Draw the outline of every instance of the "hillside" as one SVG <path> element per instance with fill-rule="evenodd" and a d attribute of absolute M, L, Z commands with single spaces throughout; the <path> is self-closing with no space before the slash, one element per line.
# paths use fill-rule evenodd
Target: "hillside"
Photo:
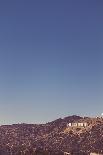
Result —
<path fill-rule="evenodd" d="M 84 118 L 77 116 L 70 116 L 63 119 L 61 119 L 61 118 L 51 122 L 44 124 L 22 124 L 4 125 L 0 126 L 0 155 L 28 155 L 45 154 L 49 154 L 56 155 L 54 154 L 62 155 L 64 151 L 65 152 L 69 152 L 72 154 L 90 154 L 90 152 L 95 152 L 103 154 L 103 118 L 94 118 L 84 117 Z M 85 127 L 68 127 L 67 124 L 70 123 L 74 123 L 72 122 L 77 123 L 86 122 L 88 125 Z"/>

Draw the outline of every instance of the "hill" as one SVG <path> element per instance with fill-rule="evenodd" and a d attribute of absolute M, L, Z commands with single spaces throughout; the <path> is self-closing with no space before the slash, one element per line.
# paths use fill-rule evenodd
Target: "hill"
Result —
<path fill-rule="evenodd" d="M 75 116 L 69 116 L 62 119 L 61 118 L 51 122 L 44 124 L 22 124 L 4 125 L 0 126 L 0 155 L 37 155 L 43 154 L 47 155 L 51 154 L 52 155 L 57 155 L 55 154 L 62 155 L 64 151 L 65 152 L 69 152 L 72 154 L 87 155 L 91 153 L 89 152 L 94 152 L 98 153 L 103 154 L 103 118 L 94 118 Z M 73 126 L 79 123 L 83 123 L 86 122 L 88 126 L 82 127 L 84 126 Z M 69 127 L 67 123 L 74 123 L 74 125 Z"/>

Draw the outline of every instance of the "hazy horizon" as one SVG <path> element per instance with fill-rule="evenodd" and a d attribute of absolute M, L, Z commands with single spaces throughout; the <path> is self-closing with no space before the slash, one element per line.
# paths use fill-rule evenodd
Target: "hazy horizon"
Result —
<path fill-rule="evenodd" d="M 0 124 L 10 124 L 23 122 L 24 123 L 39 123 L 51 121 L 61 117 L 64 117 L 69 115 L 92 116 L 100 115 L 103 111 L 103 29 L 103 0 L 88 0 L 84 1 L 80 0 L 76 1 L 60 0 L 54 0 L 50 1 L 46 0 L 30 1 L 26 0 L 24 1 L 2 0 L 0 3 L 0 74 Z"/>

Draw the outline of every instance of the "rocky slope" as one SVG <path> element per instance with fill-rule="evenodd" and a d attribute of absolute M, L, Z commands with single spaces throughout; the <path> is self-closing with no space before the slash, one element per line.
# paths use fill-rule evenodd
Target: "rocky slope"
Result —
<path fill-rule="evenodd" d="M 64 151 L 65 152 L 69 152 L 72 154 L 90 154 L 90 152 L 95 152 L 103 154 L 103 118 L 94 118 L 84 117 L 84 118 L 77 116 L 70 116 L 63 119 L 61 119 L 61 118 L 49 123 L 37 125 L 38 124 L 22 124 L 6 125 L 0 126 L 0 154 L 5 155 L 26 155 L 45 154 L 49 154 L 56 155 L 54 154 L 62 155 Z M 74 123 L 83 122 L 87 122 L 88 126 L 84 128 L 85 127 L 67 127 L 67 124 L 72 122 L 76 122 Z"/>

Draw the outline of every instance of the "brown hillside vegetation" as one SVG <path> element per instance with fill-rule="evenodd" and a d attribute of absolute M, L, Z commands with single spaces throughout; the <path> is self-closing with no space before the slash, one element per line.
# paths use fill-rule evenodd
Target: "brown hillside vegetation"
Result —
<path fill-rule="evenodd" d="M 60 155 L 65 154 L 62 152 L 68 152 L 72 154 L 84 155 L 89 154 L 92 152 L 103 154 L 103 118 L 92 118 L 84 117 L 84 118 L 77 116 L 70 116 L 63 119 L 61 119 L 61 118 L 52 122 L 50 122 L 46 124 L 39 124 L 41 125 L 33 124 L 22 124 L 6 125 L 0 126 L 0 155 L 38 155 L 42 154 L 47 155 Z M 68 127 L 67 124 L 70 123 L 74 123 L 80 123 L 87 122 L 87 126 L 85 127 Z"/>

